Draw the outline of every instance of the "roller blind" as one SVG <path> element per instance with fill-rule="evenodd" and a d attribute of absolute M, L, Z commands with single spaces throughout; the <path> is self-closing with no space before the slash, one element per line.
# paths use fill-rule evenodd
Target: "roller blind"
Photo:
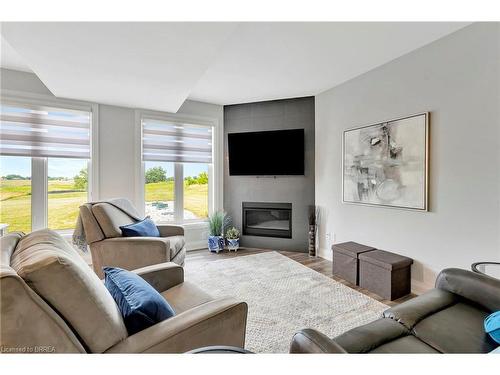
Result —
<path fill-rule="evenodd" d="M 161 161 L 191 163 L 212 163 L 212 127 L 200 125 L 180 123 L 173 123 L 152 119 L 142 118 L 142 125 L 143 147 L 143 161 Z"/>
<path fill-rule="evenodd" d="M 49 107 L 8 104 L 3 103 L 0 107 L 0 154 L 14 156 L 47 157 L 61 157 L 90 159 L 90 135 L 91 111 L 80 111 Z"/>

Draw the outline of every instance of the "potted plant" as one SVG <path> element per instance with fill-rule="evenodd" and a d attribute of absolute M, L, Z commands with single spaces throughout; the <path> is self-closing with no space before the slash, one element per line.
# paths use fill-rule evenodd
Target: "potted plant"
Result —
<path fill-rule="evenodd" d="M 240 233 L 238 229 L 234 227 L 231 228 L 226 231 L 226 238 L 228 245 L 228 247 L 229 251 L 234 250 L 235 252 L 238 250 L 239 246 L 239 237 Z"/>
<path fill-rule="evenodd" d="M 231 220 L 229 216 L 223 211 L 216 211 L 208 217 L 209 232 L 208 243 L 208 248 L 210 252 L 214 252 L 218 253 L 224 249 L 224 232 L 225 228 L 229 226 Z"/>

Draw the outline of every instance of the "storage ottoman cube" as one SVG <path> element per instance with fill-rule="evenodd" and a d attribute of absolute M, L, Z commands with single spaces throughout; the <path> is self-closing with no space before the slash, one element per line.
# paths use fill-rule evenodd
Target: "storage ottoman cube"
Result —
<path fill-rule="evenodd" d="M 359 286 L 373 292 L 382 297 L 389 300 L 394 300 L 403 297 L 411 292 L 411 269 L 412 259 L 401 255 L 381 250 L 376 250 L 360 254 L 359 259 Z"/>
<path fill-rule="evenodd" d="M 333 274 L 355 285 L 358 285 L 358 259 L 360 254 L 374 250 L 375 248 L 367 246 L 354 242 L 346 242 L 344 243 L 336 244 L 332 246 L 333 256 Z"/>

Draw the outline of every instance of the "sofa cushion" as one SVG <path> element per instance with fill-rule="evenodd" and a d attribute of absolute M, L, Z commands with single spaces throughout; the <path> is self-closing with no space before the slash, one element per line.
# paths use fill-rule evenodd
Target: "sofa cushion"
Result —
<path fill-rule="evenodd" d="M 433 314 L 422 320 L 413 328 L 413 332 L 416 337 L 441 352 L 446 353 L 487 353 L 494 349 L 497 345 L 485 332 L 483 326 L 484 320 L 489 313 L 472 305 L 460 302 Z"/>
<path fill-rule="evenodd" d="M 426 353 L 430 354 L 435 353 L 440 353 L 432 347 L 421 341 L 417 338 L 413 336 L 404 336 L 388 342 L 374 349 L 369 353 L 392 354 L 409 354 Z"/>
<path fill-rule="evenodd" d="M 120 228 L 124 237 L 160 237 L 160 234 L 154 222 L 148 217 L 143 220 L 124 226 L 120 226 Z"/>
<path fill-rule="evenodd" d="M 20 240 L 11 260 L 11 265 L 33 290 L 52 306 L 68 323 L 81 338 L 90 352 L 102 352 L 126 337 L 127 333 L 121 314 L 113 299 L 101 281 L 72 246 L 54 231 L 46 230 L 39 230 L 31 233 Z"/>
<path fill-rule="evenodd" d="M 195 285 L 189 282 L 185 282 L 168 289 L 160 294 L 169 302 L 169 304 L 173 307 L 177 314 L 179 314 L 190 309 L 203 304 L 209 302 L 213 300 L 213 298 Z"/>
<path fill-rule="evenodd" d="M 402 324 L 407 328 L 410 329 L 421 320 L 437 312 L 458 302 L 460 298 L 456 295 L 447 291 L 439 289 L 433 289 L 417 297 L 384 311 L 383 316 L 394 320 Z"/>
<path fill-rule="evenodd" d="M 135 223 L 136 221 L 120 209 L 108 203 L 98 203 L 93 205 L 92 206 L 92 212 L 103 232 L 106 238 L 122 237 L 122 232 L 119 227 Z"/>
<path fill-rule="evenodd" d="M 172 237 L 167 237 L 170 242 L 170 259 L 174 259 L 179 252 L 184 248 L 185 244 L 185 240 L 184 236 L 170 236 Z"/>
<path fill-rule="evenodd" d="M 349 353 L 365 353 L 373 351 L 376 348 L 386 343 L 408 335 L 411 333 L 402 325 L 394 321 L 394 320 L 383 318 L 362 326 L 357 327 L 339 336 L 334 339 L 337 343 Z"/>
<path fill-rule="evenodd" d="M 105 276 L 105 284 L 116 302 L 121 312 L 129 334 L 132 335 L 171 317 L 175 315 L 175 312 L 166 300 L 154 288 L 138 275 L 129 271 L 120 268 L 106 267 L 103 269 Z"/>

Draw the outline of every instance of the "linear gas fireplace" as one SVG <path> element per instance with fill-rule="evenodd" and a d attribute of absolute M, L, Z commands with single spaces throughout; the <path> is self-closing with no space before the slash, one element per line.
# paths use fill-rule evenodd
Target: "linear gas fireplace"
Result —
<path fill-rule="evenodd" d="M 269 237 L 292 238 L 292 203 L 251 202 L 242 202 L 242 212 L 243 234 L 248 235 Z"/>

